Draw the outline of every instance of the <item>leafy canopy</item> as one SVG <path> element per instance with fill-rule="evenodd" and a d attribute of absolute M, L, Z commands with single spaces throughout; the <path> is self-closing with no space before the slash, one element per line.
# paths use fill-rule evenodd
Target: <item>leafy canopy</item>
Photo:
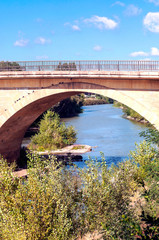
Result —
<path fill-rule="evenodd" d="M 50 111 L 48 111 L 44 116 L 39 125 L 39 131 L 36 135 L 31 138 L 31 143 L 30 148 L 38 150 L 53 150 L 59 148 L 65 147 L 65 146 L 73 144 L 76 140 L 76 133 L 73 127 L 72 126 L 66 127 L 65 123 L 60 123 L 60 118 L 58 114 L 54 112 Z"/>

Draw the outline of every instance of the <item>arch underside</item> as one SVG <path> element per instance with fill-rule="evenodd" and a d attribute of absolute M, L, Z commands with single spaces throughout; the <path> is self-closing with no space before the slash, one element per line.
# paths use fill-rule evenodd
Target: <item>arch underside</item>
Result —
<path fill-rule="evenodd" d="M 108 89 L 105 87 L 94 86 L 89 84 L 89 89 L 86 83 L 82 89 L 76 88 L 75 87 L 79 87 L 79 83 L 77 86 L 74 85 L 74 89 L 70 88 L 58 89 L 60 88 L 38 89 L 40 90 L 31 91 L 30 94 L 25 95 L 26 90 L 19 92 L 19 101 L 15 103 L 15 100 L 8 108 L 0 117 L 0 122 L 1 126 L 0 131 L 0 153 L 6 158 L 10 161 L 16 160 L 19 156 L 20 151 L 20 147 L 25 133 L 29 126 L 45 111 L 58 102 L 73 95 L 79 94 L 80 93 L 89 92 L 102 95 L 111 98 L 120 102 L 124 104 L 133 109 L 140 114 L 150 122 L 155 125 L 159 131 L 159 93 L 154 91 L 153 92 L 145 91 L 116 90 L 112 89 Z"/>

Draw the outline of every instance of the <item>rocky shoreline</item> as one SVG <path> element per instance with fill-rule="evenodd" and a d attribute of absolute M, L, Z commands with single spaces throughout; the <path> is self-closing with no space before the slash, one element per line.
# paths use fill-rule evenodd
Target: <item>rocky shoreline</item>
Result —
<path fill-rule="evenodd" d="M 82 158 L 81 154 L 92 151 L 92 147 L 88 145 L 84 145 L 76 144 L 75 145 L 71 145 L 60 149 L 49 151 L 48 150 L 39 152 L 37 151 L 36 153 L 39 155 L 47 157 L 50 156 L 54 156 L 56 161 L 59 162 L 61 162 L 61 160 L 63 164 L 66 165 L 69 163 L 67 162 L 82 161 L 83 158 Z"/>
<path fill-rule="evenodd" d="M 150 122 L 148 121 L 147 120 L 143 118 L 141 119 L 129 116 L 125 114 L 122 116 L 122 117 L 129 120 L 137 122 L 144 124 L 148 124 Z"/>
<path fill-rule="evenodd" d="M 55 161 L 58 162 L 62 163 L 63 165 L 67 165 L 74 162 L 83 161 L 82 154 L 92 151 L 92 147 L 88 145 L 84 145 L 76 144 L 75 145 L 71 145 L 61 149 L 59 149 L 52 151 L 47 151 L 49 150 L 39 152 L 37 151 L 35 152 L 34 150 L 34 153 L 38 154 L 42 157 L 48 158 L 49 156 L 53 156 L 55 157 Z M 26 177 L 27 175 L 27 167 L 18 167 L 16 171 L 14 173 L 15 176 L 20 177 Z M 23 149 L 27 150 L 27 146 L 25 144 L 25 148 L 23 145 Z"/>

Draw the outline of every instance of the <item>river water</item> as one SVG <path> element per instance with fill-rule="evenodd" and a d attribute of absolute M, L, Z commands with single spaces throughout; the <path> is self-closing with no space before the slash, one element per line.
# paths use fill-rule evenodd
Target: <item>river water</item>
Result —
<path fill-rule="evenodd" d="M 83 112 L 76 117 L 63 119 L 67 126 L 69 125 L 73 125 L 77 131 L 77 144 L 86 144 L 92 146 L 93 148 L 91 152 L 84 154 L 82 154 L 83 158 L 83 162 L 74 162 L 80 167 L 85 166 L 85 160 L 87 160 L 89 156 L 94 159 L 97 158 L 100 162 L 101 156 L 100 152 L 104 153 L 105 158 L 108 165 L 115 164 L 118 162 L 123 160 L 128 157 L 130 150 L 135 150 L 135 142 L 139 143 L 144 139 L 138 136 L 140 132 L 147 129 L 145 125 L 141 124 L 122 118 L 123 113 L 121 109 L 113 107 L 113 104 L 106 104 L 102 105 L 84 106 L 83 108 Z"/>

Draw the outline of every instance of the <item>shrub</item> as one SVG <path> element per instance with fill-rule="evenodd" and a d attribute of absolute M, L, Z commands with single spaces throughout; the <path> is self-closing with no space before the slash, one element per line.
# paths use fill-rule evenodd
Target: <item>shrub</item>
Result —
<path fill-rule="evenodd" d="M 68 169 L 59 165 L 51 158 L 47 160 L 36 155 L 29 155 L 28 172 L 28 179 L 17 178 L 13 172 L 16 166 L 12 165 L 9 167 L 4 159 L 0 159 L 0 238 L 4 240 L 17 240 L 21 239 L 36 240 L 60 240 L 75 239 L 79 236 L 89 232 L 97 232 L 101 233 L 104 239 L 112 239 L 116 240 L 121 239 L 125 240 L 130 239 L 158 239 L 159 235 L 159 217 L 159 184 L 158 186 L 159 179 L 159 158 L 154 148 L 144 142 L 136 146 L 136 150 L 131 153 L 130 159 L 115 166 L 108 168 L 104 159 L 100 162 L 91 160 L 87 163 L 87 167 L 83 169 L 79 169 L 75 167 Z M 136 199 L 136 203 L 132 204 L 131 198 L 137 191 L 140 199 Z"/>
<path fill-rule="evenodd" d="M 76 133 L 73 127 L 72 126 L 66 127 L 65 123 L 60 123 L 60 118 L 58 114 L 54 112 L 50 111 L 48 111 L 44 116 L 39 125 L 39 132 L 31 138 L 31 142 L 30 147 L 32 149 L 41 150 L 39 151 L 46 150 L 53 150 L 59 148 L 65 147 L 65 146 L 73 144 L 76 140 Z"/>
<path fill-rule="evenodd" d="M 78 193 L 76 189 L 76 185 L 69 172 L 64 174 L 64 170 L 56 164 L 55 164 L 53 159 L 47 160 L 41 159 L 35 155 L 30 156 L 30 158 L 28 173 L 28 178 L 26 179 L 17 178 L 13 173 L 14 167 L 9 168 L 4 160 L 0 159 L 0 170 L 1 174 L 0 183 L 0 235 L 2 240 L 17 240 L 21 239 L 36 240 L 44 239 L 61 240 L 74 239 L 74 237 L 77 233 L 76 229 L 77 221 L 76 212 L 80 214 L 78 202 Z"/>

